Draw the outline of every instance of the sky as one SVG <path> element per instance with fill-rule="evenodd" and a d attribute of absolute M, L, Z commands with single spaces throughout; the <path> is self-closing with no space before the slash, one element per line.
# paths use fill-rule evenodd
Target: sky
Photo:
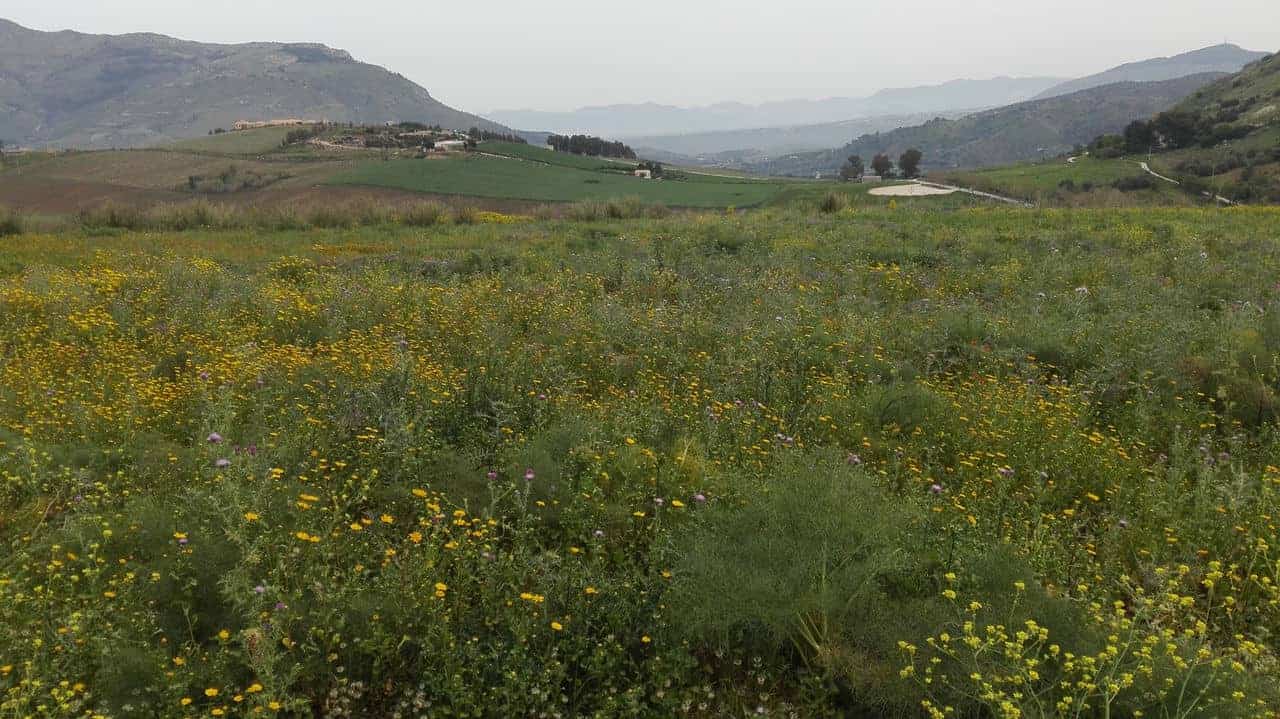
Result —
<path fill-rule="evenodd" d="M 390 68 L 425 87 L 438 99 L 460 109 L 482 113 L 497 109 L 566 110 L 588 105 L 649 101 L 686 106 L 728 101 L 755 103 L 773 100 L 865 95 L 882 88 L 934 84 L 957 78 L 984 79 L 997 76 L 1083 76 L 1125 62 L 1178 53 L 1227 41 L 1255 50 L 1280 51 L 1280 0 L 971 0 L 767 0 L 539 0 L 489 0 L 473 3 L 432 0 L 259 0 L 252 2 L 169 0 L 0 0 L 0 16 L 34 29 L 99 33 L 154 32 L 200 42 L 317 42 L 350 51 L 357 59 Z"/>

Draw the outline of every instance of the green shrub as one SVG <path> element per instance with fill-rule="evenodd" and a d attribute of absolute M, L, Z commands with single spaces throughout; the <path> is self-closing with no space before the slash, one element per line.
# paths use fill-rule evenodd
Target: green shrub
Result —
<path fill-rule="evenodd" d="M 832 214 L 844 209 L 847 204 L 847 200 L 844 195 L 834 192 L 828 192 L 822 199 L 819 204 L 819 210 L 824 213 L 828 214 Z"/>
<path fill-rule="evenodd" d="M 439 224 L 448 217 L 448 209 L 442 203 L 431 201 L 411 204 L 401 209 L 397 216 L 398 221 L 402 224 L 418 227 L 427 227 Z"/>
<path fill-rule="evenodd" d="M 0 236 L 14 235 L 21 234 L 25 228 L 25 223 L 24 218 L 15 211 L 5 206 L 0 205 Z"/>

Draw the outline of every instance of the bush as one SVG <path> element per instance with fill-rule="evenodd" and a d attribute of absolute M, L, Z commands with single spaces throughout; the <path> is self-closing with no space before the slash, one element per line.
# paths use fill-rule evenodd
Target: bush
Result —
<path fill-rule="evenodd" d="M 1113 182 L 1113 187 L 1123 192 L 1129 192 L 1153 189 L 1156 187 L 1156 179 L 1148 175 L 1144 174 L 1126 178 L 1122 178 Z"/>
<path fill-rule="evenodd" d="M 831 214 L 838 212 L 846 207 L 846 198 L 841 194 L 833 192 L 828 192 L 822 199 L 819 204 L 819 210 L 824 213 Z"/>
<path fill-rule="evenodd" d="M 404 208 L 396 215 L 399 222 L 408 226 L 423 227 L 433 226 L 444 221 L 448 215 L 448 208 L 441 203 L 433 201 L 415 203 Z"/>
<path fill-rule="evenodd" d="M 0 205 L 0 236 L 14 235 L 21 234 L 25 228 L 25 219 L 14 210 L 5 206 Z"/>

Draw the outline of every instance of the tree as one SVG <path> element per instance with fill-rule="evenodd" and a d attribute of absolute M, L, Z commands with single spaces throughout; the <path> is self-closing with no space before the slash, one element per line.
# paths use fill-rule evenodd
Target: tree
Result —
<path fill-rule="evenodd" d="M 851 155 L 841 169 L 840 174 L 841 179 L 846 181 L 859 178 L 861 177 L 865 170 L 865 166 L 862 158 L 858 155 Z"/>
<path fill-rule="evenodd" d="M 893 162 L 886 154 L 881 153 L 874 157 L 871 165 L 873 172 L 883 179 L 888 177 L 892 173 L 893 167 Z"/>
<path fill-rule="evenodd" d="M 923 157 L 922 151 L 914 148 L 910 148 L 899 157 L 899 167 L 904 176 L 911 178 L 916 178 L 919 174 L 919 164 Z"/>
<path fill-rule="evenodd" d="M 1126 151 L 1131 154 L 1138 154 L 1148 152 L 1155 143 L 1155 134 L 1152 124 L 1141 120 L 1135 120 L 1126 127 L 1123 134 Z"/>

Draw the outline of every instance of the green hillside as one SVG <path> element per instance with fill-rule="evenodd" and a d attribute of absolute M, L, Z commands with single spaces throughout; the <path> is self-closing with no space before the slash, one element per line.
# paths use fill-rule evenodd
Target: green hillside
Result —
<path fill-rule="evenodd" d="M 1245 68 L 1241 73 L 1203 88 L 1169 111 L 1158 115 L 1146 126 L 1157 146 L 1165 149 L 1152 157 L 1152 165 L 1197 190 L 1222 195 L 1233 200 L 1247 202 L 1280 202 L 1280 55 L 1271 55 Z"/>
<path fill-rule="evenodd" d="M 859 154 L 866 160 L 883 151 L 895 159 L 912 146 L 923 151 L 926 168 L 965 168 L 1002 165 L 1057 155 L 1107 132 L 1117 132 L 1128 123 L 1169 108 L 1199 88 L 1219 78 L 1221 74 L 1204 74 L 1160 82 L 1114 84 L 1047 99 L 1027 102 L 978 113 L 954 120 L 936 119 L 925 124 L 884 133 L 865 135 L 841 148 L 814 153 L 801 153 L 752 164 L 748 167 L 761 173 L 805 176 L 817 172 L 835 172 L 849 155 Z"/>

